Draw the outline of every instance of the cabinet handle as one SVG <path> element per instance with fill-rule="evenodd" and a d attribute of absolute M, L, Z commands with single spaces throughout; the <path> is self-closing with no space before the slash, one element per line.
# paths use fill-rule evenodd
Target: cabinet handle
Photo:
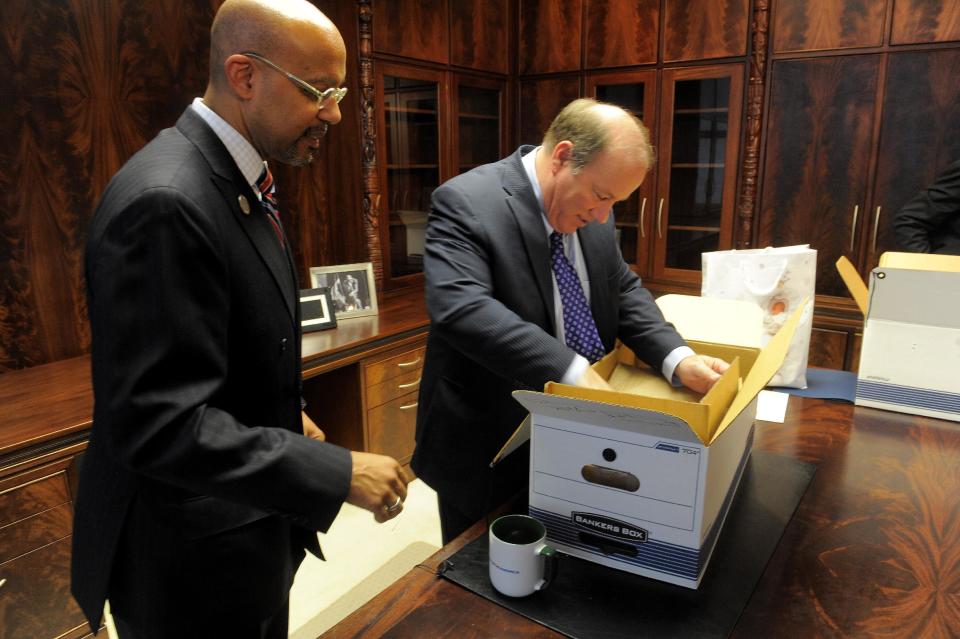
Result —
<path fill-rule="evenodd" d="M 647 198 L 643 197 L 642 199 L 640 213 L 640 230 L 641 238 L 645 238 L 644 223 L 645 219 L 645 209 Z"/>
<path fill-rule="evenodd" d="M 859 205 L 855 205 L 853 212 L 852 225 L 849 252 L 852 254 L 854 250 L 855 239 L 856 235 L 856 231 L 858 220 Z"/>
<path fill-rule="evenodd" d="M 419 384 L 421 380 L 421 378 L 419 378 L 414 381 L 409 383 L 404 384 L 400 384 L 398 385 L 398 389 L 405 389 L 413 387 Z"/>
<path fill-rule="evenodd" d="M 414 403 L 398 407 L 400 411 L 408 410 L 413 408 L 417 408 L 418 402 L 412 402 Z"/>
<path fill-rule="evenodd" d="M 876 207 L 874 222 L 873 226 L 872 243 L 872 247 L 871 251 L 874 252 L 876 251 L 878 233 L 879 223 L 881 212 L 881 205 Z"/>
<path fill-rule="evenodd" d="M 659 202 L 656 222 L 657 238 L 662 240 L 661 228 L 662 210 L 664 202 L 664 198 L 660 198 Z"/>
<path fill-rule="evenodd" d="M 404 368 L 412 366 L 414 366 L 420 363 L 421 359 L 419 355 L 415 360 L 410 362 L 398 363 L 398 367 Z"/>
<path fill-rule="evenodd" d="M 5 579 L 0 579 L 0 588 L 2 588 L 5 584 L 7 580 L 4 578 Z"/>

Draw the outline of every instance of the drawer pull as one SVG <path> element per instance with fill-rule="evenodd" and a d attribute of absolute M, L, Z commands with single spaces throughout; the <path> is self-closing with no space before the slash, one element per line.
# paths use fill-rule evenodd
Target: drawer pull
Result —
<path fill-rule="evenodd" d="M 0 588 L 2 588 L 5 584 L 7 580 L 4 578 L 5 579 L 0 579 Z"/>
<path fill-rule="evenodd" d="M 400 384 L 398 385 L 398 389 L 405 389 L 417 386 L 420 382 L 422 378 L 419 378 L 414 381 L 409 383 L 404 384 Z"/>
<path fill-rule="evenodd" d="M 404 405 L 399 407 L 399 410 L 403 411 L 404 410 L 408 410 L 413 408 L 417 408 L 418 402 L 413 402 L 412 404 Z"/>
<path fill-rule="evenodd" d="M 400 363 L 397 364 L 398 367 L 404 368 L 417 365 L 421 362 L 421 358 L 418 356 L 416 359 L 410 362 L 406 362 Z"/>

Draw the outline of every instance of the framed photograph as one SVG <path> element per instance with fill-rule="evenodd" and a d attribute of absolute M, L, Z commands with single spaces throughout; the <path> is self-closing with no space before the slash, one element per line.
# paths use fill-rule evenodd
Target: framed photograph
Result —
<path fill-rule="evenodd" d="M 316 288 L 329 288 L 334 312 L 338 320 L 355 317 L 376 315 L 378 310 L 372 262 L 351 264 L 315 267 L 310 267 L 311 287 Z"/>
<path fill-rule="evenodd" d="M 301 319 L 301 328 L 303 333 L 327 329 L 336 327 L 337 321 L 334 311 L 329 289 L 325 288 L 300 289 L 299 296 Z"/>

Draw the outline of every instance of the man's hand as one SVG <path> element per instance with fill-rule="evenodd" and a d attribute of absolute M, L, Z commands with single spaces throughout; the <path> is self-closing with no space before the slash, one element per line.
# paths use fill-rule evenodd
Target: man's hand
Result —
<path fill-rule="evenodd" d="M 347 502 L 372 512 L 377 522 L 382 523 L 398 515 L 403 509 L 403 502 L 406 497 L 408 480 L 398 462 L 390 457 L 377 454 L 351 451 L 352 465 L 352 475 Z"/>
<path fill-rule="evenodd" d="M 702 355 L 693 355 L 685 358 L 678 364 L 674 372 L 683 385 L 701 394 L 707 393 L 720 377 L 728 368 L 729 364 L 718 358 Z"/>
<path fill-rule="evenodd" d="M 606 380 L 599 375 L 593 368 L 588 366 L 577 382 L 576 386 L 602 390 L 613 390 Z"/>
<path fill-rule="evenodd" d="M 325 441 L 325 434 L 306 413 L 302 411 L 303 434 L 309 438 L 321 441 Z"/>

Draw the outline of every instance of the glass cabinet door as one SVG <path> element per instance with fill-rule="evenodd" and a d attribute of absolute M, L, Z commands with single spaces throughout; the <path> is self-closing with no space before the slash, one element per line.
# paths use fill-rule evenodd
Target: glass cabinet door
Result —
<path fill-rule="evenodd" d="M 651 253 L 650 248 L 651 212 L 656 184 L 656 166 L 651 166 L 640 188 L 625 201 L 615 204 L 613 209 L 618 241 L 623 258 L 642 276 L 648 275 Z M 652 144 L 655 139 L 655 71 L 647 70 L 639 72 L 617 73 L 594 75 L 586 77 L 586 94 L 600 101 L 618 105 L 628 110 L 641 119 L 650 131 Z"/>
<path fill-rule="evenodd" d="M 378 70 L 378 90 L 382 92 L 382 131 L 379 154 L 385 170 L 381 172 L 384 182 L 381 186 L 381 245 L 387 255 L 383 255 L 384 279 L 388 286 L 396 279 L 422 273 L 425 229 L 431 193 L 441 182 L 441 148 L 444 143 L 438 110 L 442 99 L 441 73 L 382 64 Z"/>
<path fill-rule="evenodd" d="M 458 76 L 455 81 L 456 87 L 455 120 L 457 135 L 454 145 L 454 170 L 459 174 L 481 165 L 499 160 L 506 154 L 505 128 L 503 114 L 505 110 L 505 88 L 502 82 L 476 77 Z"/>
<path fill-rule="evenodd" d="M 664 70 L 661 122 L 660 162 L 655 220 L 655 277 L 698 282 L 702 252 L 731 248 L 743 76 L 743 65 L 733 64 L 711 67 Z"/>

